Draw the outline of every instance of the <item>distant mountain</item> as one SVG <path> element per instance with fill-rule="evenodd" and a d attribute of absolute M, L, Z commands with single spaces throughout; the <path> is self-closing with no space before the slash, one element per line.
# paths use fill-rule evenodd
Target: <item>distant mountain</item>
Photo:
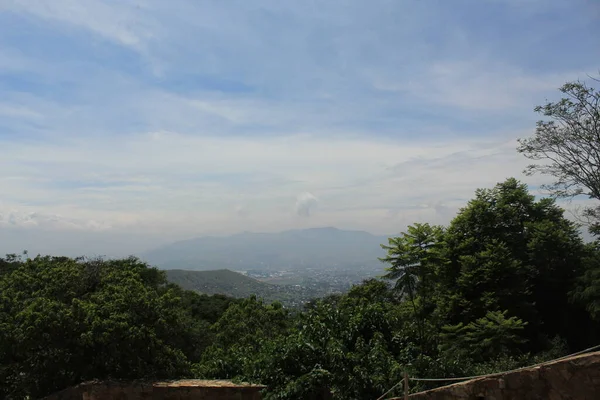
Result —
<path fill-rule="evenodd" d="M 377 258 L 385 255 L 380 245 L 387 242 L 387 236 L 378 236 L 362 231 L 349 231 L 332 228 L 315 228 L 302 230 L 293 230 L 277 233 L 243 233 L 225 237 L 204 237 L 178 242 L 141 254 L 141 258 L 162 269 L 211 270 L 225 268 L 235 270 L 295 270 L 312 268 L 349 269 L 382 267 Z"/>

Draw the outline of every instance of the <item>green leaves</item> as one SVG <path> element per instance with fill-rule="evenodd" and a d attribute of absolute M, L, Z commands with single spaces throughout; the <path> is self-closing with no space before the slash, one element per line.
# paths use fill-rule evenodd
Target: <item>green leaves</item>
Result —
<path fill-rule="evenodd" d="M 212 325 L 211 330 L 215 334 L 213 343 L 208 347 L 201 360 L 194 368 L 196 374 L 208 378 L 231 378 L 245 374 L 252 369 L 253 355 L 262 351 L 264 345 L 270 341 L 278 338 L 287 332 L 291 324 L 287 311 L 278 303 L 267 305 L 261 300 L 253 296 L 240 303 L 231 305 L 216 323 Z"/>
<path fill-rule="evenodd" d="M 491 189 L 477 190 L 475 198 L 460 212 L 447 229 L 446 241 L 448 245 L 449 268 L 444 275 L 446 298 L 443 307 L 453 325 L 459 322 L 466 324 L 483 316 L 489 310 L 508 310 L 510 314 L 529 322 L 527 329 L 522 333 L 532 341 L 534 348 L 544 346 L 540 331 L 548 337 L 571 334 L 567 328 L 578 316 L 577 311 L 568 305 L 567 294 L 571 289 L 583 256 L 583 245 L 575 225 L 563 217 L 563 211 L 550 199 L 535 200 L 528 192 L 526 186 L 511 178 Z"/>
<path fill-rule="evenodd" d="M 269 350 L 268 356 L 263 357 L 269 367 L 260 370 L 281 371 L 281 375 L 269 382 L 263 376 L 263 381 L 276 393 L 286 394 L 279 398 L 315 398 L 305 397 L 307 393 L 321 393 L 325 387 L 331 391 L 335 399 L 357 399 L 377 397 L 395 383 L 401 376 L 401 368 L 395 357 L 392 340 L 393 334 L 399 327 L 399 321 L 393 313 L 395 303 L 385 302 L 381 299 L 368 301 L 371 296 L 381 296 L 384 285 L 377 285 L 371 280 L 362 285 L 355 287 L 350 294 L 344 296 L 336 303 L 319 302 L 299 318 L 296 330 Z M 358 293 L 365 293 L 367 297 L 358 297 Z"/>
<path fill-rule="evenodd" d="M 487 312 L 485 316 L 467 324 L 448 325 L 443 327 L 442 342 L 442 349 L 450 354 L 466 356 L 476 362 L 488 361 L 500 354 L 511 354 L 527 341 L 520 336 L 527 323 L 515 317 L 507 317 L 508 310 Z"/>
<path fill-rule="evenodd" d="M 212 327 L 216 335 L 214 343 L 205 352 L 202 361 L 195 366 L 196 374 L 205 377 L 232 378 L 247 381 L 259 382 L 268 386 L 267 399 L 314 399 L 331 392 L 336 399 L 358 399 L 376 397 L 393 385 L 401 376 L 401 367 L 394 355 L 395 349 L 392 337 L 401 325 L 395 311 L 398 301 L 386 282 L 369 280 L 363 284 L 355 286 L 347 294 L 315 302 L 300 315 L 291 316 L 277 304 L 267 305 L 253 297 L 230 307 Z"/>
<path fill-rule="evenodd" d="M 179 377 L 189 375 L 189 361 L 183 352 L 182 339 L 195 337 L 187 310 L 182 309 L 177 289 L 166 285 L 163 273 L 133 258 L 118 260 L 76 260 L 63 257 L 37 257 L 12 263 L 10 271 L 0 276 L 0 350 L 0 393 L 17 398 L 27 396 L 40 397 L 56 390 L 90 379 L 117 378 L 127 379 Z"/>
<path fill-rule="evenodd" d="M 407 231 L 399 237 L 389 239 L 389 244 L 381 247 L 389 252 L 386 257 L 379 260 L 390 265 L 384 278 L 395 281 L 394 288 L 402 297 L 407 299 L 412 306 L 413 316 L 417 323 L 417 333 L 422 353 L 426 353 L 425 322 L 435 308 L 433 295 L 436 291 L 439 273 L 446 263 L 444 235 L 443 228 L 426 224 L 416 224 L 408 227 Z"/>
<path fill-rule="evenodd" d="M 590 314 L 596 321 L 600 321 L 600 242 L 587 244 L 585 251 L 585 257 L 583 263 L 582 273 L 577 278 L 576 284 L 571 294 L 572 301 L 578 304 L 584 305 Z"/>

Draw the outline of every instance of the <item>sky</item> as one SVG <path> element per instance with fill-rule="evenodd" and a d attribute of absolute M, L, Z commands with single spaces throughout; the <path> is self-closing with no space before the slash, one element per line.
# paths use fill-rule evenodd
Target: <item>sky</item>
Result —
<path fill-rule="evenodd" d="M 479 187 L 490 187 L 512 175 L 529 184 L 534 192 L 545 179 L 525 176 L 521 172 L 529 162 L 516 152 L 517 138 L 532 135 L 538 117 L 533 107 L 559 98 L 558 88 L 564 83 L 599 73 L 600 2 L 596 0 L 303 0 L 189 0 L 0 0 L 0 253 L 24 251 L 118 256 L 136 253 L 164 243 L 199 236 L 331 226 L 381 234 L 398 233 L 414 222 L 448 223 Z"/>

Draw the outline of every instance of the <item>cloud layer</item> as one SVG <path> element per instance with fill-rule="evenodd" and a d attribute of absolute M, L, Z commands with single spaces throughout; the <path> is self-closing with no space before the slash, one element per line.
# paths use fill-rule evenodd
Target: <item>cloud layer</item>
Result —
<path fill-rule="evenodd" d="M 515 152 L 516 138 L 531 134 L 536 120 L 531 108 L 557 96 L 556 87 L 596 71 L 599 7 L 592 1 L 486 0 L 481 2 L 345 1 L 283 3 L 273 0 L 245 2 L 136 0 L 123 2 L 58 0 L 52 2 L 4 0 L 0 4 L 0 235 L 29 238 L 69 250 L 67 238 L 89 238 L 71 241 L 73 252 L 124 253 L 129 243 L 132 250 L 191 236 L 330 225 L 382 233 L 398 232 L 413 221 L 447 222 L 479 187 L 488 187 L 512 175 L 537 187 L 542 180 L 520 175 L 526 161 Z M 32 246 L 31 239 L 7 240 L 0 251 L 19 251 L 14 246 Z"/>

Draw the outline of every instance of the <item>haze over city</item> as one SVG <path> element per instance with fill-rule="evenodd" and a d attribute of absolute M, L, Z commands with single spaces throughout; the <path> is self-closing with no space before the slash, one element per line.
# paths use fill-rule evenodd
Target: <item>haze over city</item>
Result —
<path fill-rule="evenodd" d="M 327 226 L 386 234 L 398 233 L 413 222 L 447 223 L 479 187 L 488 187 L 511 176 L 526 182 L 535 194 L 544 177 L 526 177 L 521 173 L 528 161 L 516 152 L 517 138 L 532 135 L 537 118 L 533 107 L 559 98 L 558 86 L 597 73 L 600 3 L 592 0 L 376 1 L 283 2 L 279 1 L 131 1 L 115 2 L 56 0 L 49 2 L 3 0 L 0 9 L 0 252 L 25 250 L 69 254 L 126 255 L 185 238 L 246 231 L 266 232 Z M 570 209 L 584 200 L 563 204 Z"/>

